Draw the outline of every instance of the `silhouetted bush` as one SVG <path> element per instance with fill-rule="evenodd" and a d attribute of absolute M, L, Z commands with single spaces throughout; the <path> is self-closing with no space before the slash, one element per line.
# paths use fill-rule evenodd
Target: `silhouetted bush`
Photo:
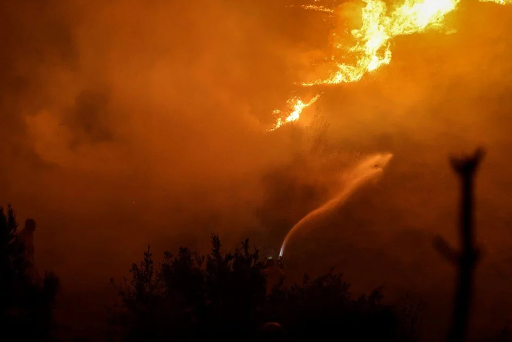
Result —
<path fill-rule="evenodd" d="M 381 304 L 383 297 L 381 288 L 376 289 L 368 295 L 364 295 L 354 300 L 349 291 L 350 285 L 344 281 L 340 274 L 336 274 L 331 271 L 315 279 L 311 279 L 305 274 L 302 284 L 295 284 L 287 288 L 281 284 L 276 286 L 269 295 L 267 313 L 271 315 L 268 319 L 279 322 L 287 329 L 289 340 L 319 340 L 331 338 L 335 338 L 345 341 L 411 341 L 415 339 L 415 331 L 406 330 L 408 318 L 393 306 Z"/>
<path fill-rule="evenodd" d="M 279 322 L 282 326 L 287 339 L 294 340 L 336 338 L 348 341 L 376 340 L 381 341 L 404 341 L 413 339 L 412 334 L 401 328 L 403 318 L 395 308 L 381 303 L 381 289 L 377 289 L 367 296 L 363 296 L 355 300 L 351 298 L 348 285 L 341 276 L 332 272 L 314 279 L 305 276 L 303 283 L 285 287 L 282 280 L 267 294 L 267 285 L 264 262 L 259 259 L 258 249 L 250 250 L 248 239 L 232 253 L 222 254 L 219 236 L 213 235 L 211 253 L 203 257 L 182 247 L 176 257 L 166 252 L 160 268 L 155 270 L 152 254 L 148 249 L 140 265 L 134 264 L 131 269 L 132 279 L 116 285 L 121 301 L 116 307 L 111 308 L 110 327 L 116 339 L 125 341 L 148 340 L 153 341 L 174 340 L 181 341 L 228 340 L 247 341 L 260 338 L 259 330 L 265 322 Z"/>
<path fill-rule="evenodd" d="M 59 288 L 59 279 L 52 272 L 47 272 L 43 279 L 33 279 L 27 272 L 30 265 L 24 254 L 24 246 L 17 240 L 18 224 L 14 210 L 8 205 L 7 212 L 0 206 L 0 305 L 1 315 L 0 319 L 4 334 L 12 333 L 18 340 L 35 341 L 49 340 L 51 335 L 55 297 Z"/>
<path fill-rule="evenodd" d="M 220 250 L 221 243 L 215 234 L 212 238 L 212 252 L 204 258 L 186 248 L 181 248 L 177 256 L 167 252 L 159 270 L 155 271 L 151 253 L 148 248 L 140 265 L 133 264 L 131 269 L 132 279 L 116 286 L 121 300 L 119 305 L 112 308 L 110 323 L 111 328 L 121 328 L 119 332 L 122 340 L 200 340 L 215 336 L 227 338 L 226 332 L 237 332 L 236 337 L 254 330 L 260 321 L 258 309 L 265 303 L 266 279 L 263 273 L 265 265 L 259 260 L 258 251 L 250 251 L 248 239 L 233 253 L 222 254 Z"/>

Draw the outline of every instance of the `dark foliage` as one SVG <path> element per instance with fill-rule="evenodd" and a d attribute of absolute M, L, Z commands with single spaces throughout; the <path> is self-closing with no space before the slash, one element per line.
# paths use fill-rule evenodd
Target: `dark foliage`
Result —
<path fill-rule="evenodd" d="M 248 239 L 233 253 L 223 255 L 220 250 L 221 246 L 219 238 L 215 234 L 212 238 L 212 251 L 207 257 L 200 256 L 186 248 L 181 248 L 177 256 L 167 252 L 159 270 L 155 271 L 151 253 L 148 248 L 140 265 L 133 264 L 131 269 L 132 279 L 116 286 L 122 302 L 112 309 L 110 327 L 119 328 L 123 340 L 199 340 L 214 336 L 223 337 L 227 331 L 235 332 L 243 334 L 254 330 L 259 322 L 257 309 L 265 302 L 266 279 L 263 273 L 264 265 L 259 259 L 258 251 L 250 251 Z"/>
<path fill-rule="evenodd" d="M 152 340 L 202 341 L 207 340 L 247 341 L 263 338 L 267 340 L 272 339 L 260 328 L 267 322 L 280 322 L 264 326 L 283 339 L 292 340 L 339 338 L 348 341 L 374 340 L 385 341 L 401 341 L 412 340 L 413 333 L 401 327 L 404 319 L 394 307 L 383 305 L 381 289 L 377 289 L 368 296 L 352 299 L 349 292 L 349 286 L 340 275 L 332 272 L 315 279 L 305 276 L 303 283 L 285 287 L 282 280 L 267 295 L 266 264 L 261 261 L 257 249 L 250 250 L 248 239 L 232 253 L 222 254 L 219 236 L 213 235 L 211 252 L 206 256 L 200 256 L 183 247 L 176 256 L 166 253 L 160 269 L 155 271 L 152 255 L 148 249 L 140 265 L 134 264 L 131 269 L 132 279 L 116 286 L 121 300 L 119 305 L 111 309 L 110 326 L 114 339 L 127 341 Z"/>
<path fill-rule="evenodd" d="M 51 272 L 47 272 L 43 278 L 34 280 L 29 275 L 27 271 L 30 264 L 25 258 L 23 246 L 17 239 L 18 227 L 14 210 L 9 205 L 6 212 L 0 206 L 0 304 L 1 326 L 6 331 L 16 332 L 16 338 L 20 340 L 35 341 L 43 341 L 50 340 L 52 326 L 53 310 L 55 302 L 55 297 L 59 288 L 59 279 Z"/>
<path fill-rule="evenodd" d="M 347 341 L 369 341 L 373 340 L 384 341 L 414 341 L 416 330 L 406 329 L 411 327 L 409 323 L 411 317 L 401 315 L 401 311 L 392 306 L 382 304 L 382 288 L 378 288 L 369 294 L 353 299 L 349 291 L 350 285 L 344 281 L 340 274 L 336 274 L 331 271 L 326 274 L 315 279 L 311 279 L 305 274 L 302 284 L 295 284 L 288 288 L 280 284 L 273 289 L 268 298 L 268 310 L 269 318 L 283 324 L 289 332 L 288 336 L 290 340 L 311 340 L 337 338 Z"/>

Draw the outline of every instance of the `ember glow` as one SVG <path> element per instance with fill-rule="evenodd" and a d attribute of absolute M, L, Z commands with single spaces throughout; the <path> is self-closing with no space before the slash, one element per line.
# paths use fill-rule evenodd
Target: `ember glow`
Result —
<path fill-rule="evenodd" d="M 336 28 L 332 34 L 332 51 L 327 54 L 325 60 L 331 73 L 325 77 L 302 82 L 301 85 L 307 87 L 322 85 L 333 85 L 360 81 L 364 75 L 390 63 L 392 58 L 391 43 L 392 39 L 398 36 L 408 35 L 434 29 L 440 31 L 447 31 L 444 23 L 446 15 L 456 9 L 461 0 L 407 0 L 403 3 L 388 7 L 383 0 L 363 0 L 366 5 L 361 12 L 361 28 L 351 30 L 348 38 L 341 22 L 335 24 Z M 304 108 L 310 104 L 303 106 L 303 101 L 296 98 L 287 101 L 288 105 L 295 103 L 293 115 L 278 118 L 273 130 L 288 122 L 297 121 Z M 332 18 L 341 17 L 334 15 L 343 11 L 343 7 L 339 5 L 331 5 L 332 7 L 319 5 L 322 1 L 316 0 L 314 5 L 302 5 L 302 9 L 326 12 Z M 480 0 L 480 2 L 492 2 L 503 5 L 512 4 L 512 0 Z M 279 114 L 282 112 L 276 109 L 275 114 Z M 315 97 L 315 101 L 319 98 Z"/>

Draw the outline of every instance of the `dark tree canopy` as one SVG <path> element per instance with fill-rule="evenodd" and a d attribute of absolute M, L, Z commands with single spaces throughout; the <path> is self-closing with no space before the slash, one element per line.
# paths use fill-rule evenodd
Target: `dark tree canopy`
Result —
<path fill-rule="evenodd" d="M 295 284 L 289 287 L 280 282 L 267 293 L 266 264 L 260 259 L 258 249 L 249 249 L 249 240 L 245 240 L 235 252 L 222 254 L 219 237 L 213 234 L 211 252 L 204 257 L 182 247 L 176 256 L 166 252 L 159 268 L 155 268 L 152 254 L 148 248 L 141 263 L 132 265 L 131 280 L 116 285 L 121 301 L 116 307 L 111 308 L 111 331 L 117 339 L 125 341 L 147 340 L 156 341 L 164 340 L 193 341 L 217 340 L 230 341 L 273 340 L 272 335 L 282 340 L 296 340 L 330 338 L 337 338 L 349 341 L 373 340 L 384 341 L 412 341 L 414 333 L 404 329 L 406 318 L 394 307 L 381 304 L 381 289 L 377 289 L 368 296 L 352 299 L 349 290 L 349 286 L 340 275 L 330 272 L 316 279 L 305 276 L 302 284 Z"/>
<path fill-rule="evenodd" d="M 51 334 L 54 302 L 59 286 L 59 279 L 52 273 L 48 271 L 42 279 L 33 279 L 28 273 L 28 268 L 32 266 L 24 253 L 24 247 L 18 238 L 18 224 L 15 213 L 11 206 L 8 206 L 6 211 L 0 206 L 0 317 L 2 328 L 6 331 L 10 331 L 18 340 L 37 341 L 45 341 L 51 339 Z"/>

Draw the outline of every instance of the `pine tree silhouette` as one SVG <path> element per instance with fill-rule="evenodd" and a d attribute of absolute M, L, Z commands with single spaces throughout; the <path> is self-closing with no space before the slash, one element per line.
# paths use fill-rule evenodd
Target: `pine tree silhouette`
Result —
<path fill-rule="evenodd" d="M 59 279 L 51 272 L 46 272 L 45 277 L 39 282 L 32 278 L 28 271 L 32 261 L 27 259 L 27 255 L 24 250 L 24 245 L 18 240 L 18 224 L 14 210 L 9 204 L 6 212 L 0 206 L 0 324 L 2 328 L 2 333 L 9 334 L 16 332 L 16 338 L 20 340 L 45 341 L 50 338 L 53 326 L 53 312 L 55 301 L 55 297 L 59 288 Z"/>
<path fill-rule="evenodd" d="M 211 252 L 205 256 L 200 256 L 186 248 L 181 248 L 176 256 L 166 251 L 160 269 L 155 270 L 151 253 L 147 250 L 140 265 L 134 264 L 131 270 L 132 278 L 116 286 L 121 300 L 119 306 L 112 308 L 110 325 L 115 336 L 122 341 L 150 340 L 155 341 L 208 341 L 212 340 L 233 341 L 251 341 L 279 339 L 283 342 L 288 340 L 323 339 L 338 336 L 347 341 L 375 340 L 384 341 L 413 341 L 411 329 L 400 332 L 402 318 L 396 308 L 381 303 L 382 297 L 381 288 L 377 289 L 367 296 L 352 299 L 348 290 L 349 286 L 340 275 L 330 272 L 313 280 L 305 275 L 303 283 L 285 287 L 281 280 L 267 295 L 266 264 L 259 256 L 259 250 L 249 248 L 249 240 L 243 241 L 240 247 L 231 252 L 222 253 L 220 238 L 213 234 Z"/>

